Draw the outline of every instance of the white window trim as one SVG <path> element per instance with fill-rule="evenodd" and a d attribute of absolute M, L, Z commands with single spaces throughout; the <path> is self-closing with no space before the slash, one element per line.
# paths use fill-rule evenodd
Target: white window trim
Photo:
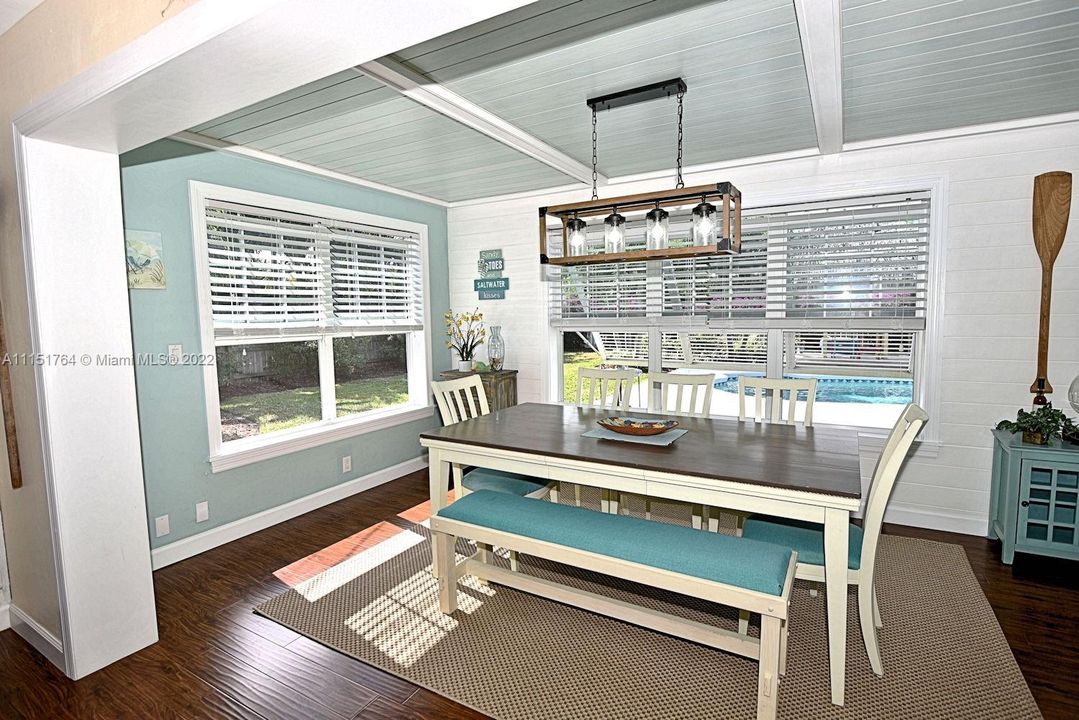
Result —
<path fill-rule="evenodd" d="M 752 193 L 753 207 L 742 208 L 744 213 L 758 207 L 861 198 L 868 196 L 930 191 L 930 209 L 926 323 L 915 361 L 915 401 L 924 408 L 931 417 L 915 447 L 926 447 L 926 457 L 934 456 L 941 445 L 940 422 L 942 403 L 941 391 L 945 287 L 945 263 L 947 255 L 947 220 L 949 209 L 947 175 L 895 178 L 891 181 L 869 180 L 852 180 L 839 183 L 820 182 L 813 187 L 815 178 L 799 178 L 800 187 L 790 190 Z M 545 322 L 550 351 L 547 355 L 548 398 L 550 402 L 560 402 L 563 385 L 562 358 L 562 331 Z M 888 434 L 879 428 L 863 428 L 860 437 L 872 444 Z M 545 291 L 542 295 L 542 310 L 546 319 L 550 316 L 550 295 Z M 599 320 L 595 329 L 604 329 L 604 320 Z M 618 327 L 622 331 L 630 328 Z"/>
<path fill-rule="evenodd" d="M 200 332 L 201 352 L 208 357 L 216 354 L 211 298 L 205 205 L 208 198 L 272 207 L 294 212 L 390 228 L 415 233 L 419 238 L 424 315 L 423 348 L 415 341 L 422 333 L 406 332 L 409 402 L 403 405 L 368 412 L 344 418 L 325 420 L 298 428 L 223 443 L 221 439 L 220 404 L 216 363 L 204 365 L 204 388 L 208 433 L 208 460 L 214 473 L 430 417 L 434 411 L 428 390 L 432 376 L 432 352 L 429 263 L 428 254 L 428 226 L 424 224 L 290 198 L 198 181 L 189 181 L 189 186 Z M 292 341 L 311 338 L 283 335 L 279 338 L 270 337 L 248 338 L 246 342 Z M 358 329 L 334 334 L 344 336 L 368 334 Z M 242 339 L 234 338 L 223 344 L 230 344 Z"/>

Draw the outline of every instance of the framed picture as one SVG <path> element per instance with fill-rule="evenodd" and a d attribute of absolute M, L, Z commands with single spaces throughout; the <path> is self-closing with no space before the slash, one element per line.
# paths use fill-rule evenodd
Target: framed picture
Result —
<path fill-rule="evenodd" d="M 133 230 L 125 230 L 127 271 L 129 288 L 152 289 L 162 289 L 166 287 L 166 278 L 163 257 L 161 234 L 156 232 Z"/>

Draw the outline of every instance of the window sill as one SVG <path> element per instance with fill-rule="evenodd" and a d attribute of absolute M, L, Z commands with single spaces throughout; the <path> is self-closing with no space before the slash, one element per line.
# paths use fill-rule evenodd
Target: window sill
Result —
<path fill-rule="evenodd" d="M 433 416 L 434 406 L 407 405 L 398 408 L 368 413 L 360 417 L 325 422 L 311 427 L 277 433 L 263 437 L 233 441 L 209 458 L 213 474 L 264 460 L 289 454 L 344 439 L 416 421 Z"/>

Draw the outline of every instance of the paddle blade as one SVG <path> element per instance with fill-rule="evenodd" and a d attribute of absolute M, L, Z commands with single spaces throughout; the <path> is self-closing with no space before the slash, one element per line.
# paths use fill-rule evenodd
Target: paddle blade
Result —
<path fill-rule="evenodd" d="M 1035 246 L 1043 267 L 1050 268 L 1058 256 L 1064 240 L 1069 220 L 1072 190 L 1072 174 L 1064 171 L 1053 171 L 1036 176 L 1034 182 L 1033 209 L 1033 234 Z"/>

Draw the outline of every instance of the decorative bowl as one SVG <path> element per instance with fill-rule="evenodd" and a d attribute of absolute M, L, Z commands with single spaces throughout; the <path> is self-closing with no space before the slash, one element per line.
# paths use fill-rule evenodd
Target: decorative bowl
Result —
<path fill-rule="evenodd" d="M 674 420 L 648 420 L 616 416 L 597 420 L 598 425 L 609 430 L 623 434 L 641 436 L 648 436 L 661 434 L 677 427 L 679 423 Z"/>

